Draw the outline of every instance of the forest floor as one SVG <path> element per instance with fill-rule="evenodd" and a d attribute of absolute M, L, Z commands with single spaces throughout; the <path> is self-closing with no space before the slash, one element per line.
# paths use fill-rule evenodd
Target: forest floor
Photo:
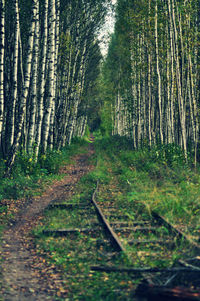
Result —
<path fill-rule="evenodd" d="M 66 174 L 61 181 L 54 181 L 41 197 L 37 197 L 33 199 L 24 201 L 20 207 L 12 208 L 13 211 L 17 211 L 15 218 L 11 225 L 4 231 L 2 238 L 2 245 L 0 253 L 2 261 L 2 273 L 1 277 L 2 279 L 1 290 L 2 294 L 0 300 L 16 301 L 35 300 L 56 300 L 55 296 L 59 297 L 62 290 L 62 296 L 66 296 L 63 290 L 62 275 L 54 265 L 49 266 L 43 257 L 38 256 L 32 231 L 36 226 L 40 224 L 45 208 L 52 202 L 70 198 L 76 189 L 76 185 L 82 176 L 93 170 L 93 166 L 88 162 L 94 151 L 93 147 L 90 143 L 86 153 L 73 156 L 71 165 L 63 166 L 60 170 L 60 174 Z M 14 207 L 20 202 L 15 202 Z"/>
<path fill-rule="evenodd" d="M 144 279 L 138 275 L 123 273 L 111 273 L 92 271 L 91 266 L 113 265 L 115 267 L 128 266 L 172 267 L 183 255 L 190 258 L 195 256 L 184 242 L 177 243 L 173 249 L 168 251 L 161 245 L 149 246 L 134 246 L 127 249 L 133 253 L 133 263 L 128 261 L 125 256 L 114 256 L 103 231 L 92 232 L 86 235 L 80 232 L 70 234 L 65 237 L 45 234 L 43 230 L 77 229 L 86 228 L 90 229 L 98 223 L 94 208 L 83 210 L 76 207 L 64 210 L 55 206 L 50 208 L 50 204 L 60 202 L 67 204 L 87 203 L 90 199 L 98 179 L 99 185 L 97 196 L 98 202 L 105 207 L 112 203 L 116 209 L 116 219 L 120 219 L 124 215 L 133 221 L 139 216 L 150 218 L 152 209 L 160 213 L 175 226 L 183 231 L 198 243 L 199 239 L 199 198 L 200 172 L 196 172 L 184 165 L 179 155 L 178 160 L 170 154 L 170 160 L 174 159 L 174 168 L 162 156 L 163 149 L 158 152 L 161 158 L 155 158 L 155 151 L 133 151 L 128 142 L 120 138 L 96 139 L 93 145 L 86 140 L 68 150 L 69 157 L 62 157 L 65 162 L 59 170 L 58 177 L 48 187 L 42 195 L 34 198 L 14 200 L 4 200 L 0 202 L 8 209 L 0 211 L 0 221 L 8 220 L 9 224 L 1 236 L 0 260 L 1 264 L 0 287 L 1 294 L 0 301 L 52 300 L 57 301 L 83 301 L 142 300 L 137 295 L 137 289 Z M 144 239 L 146 234 L 138 233 L 138 239 Z M 194 286 L 199 288 L 199 279 Z M 149 233 L 150 238 L 154 238 L 153 233 Z M 160 236 L 169 235 L 168 231 Z M 89 142 L 94 142 L 92 136 Z"/>

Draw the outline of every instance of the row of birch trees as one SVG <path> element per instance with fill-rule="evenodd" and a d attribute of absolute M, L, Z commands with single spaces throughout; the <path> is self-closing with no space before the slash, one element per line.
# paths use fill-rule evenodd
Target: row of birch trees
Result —
<path fill-rule="evenodd" d="M 96 36 L 105 16 L 109 0 L 7 0 L 0 0 L 0 147 L 2 157 L 7 160 L 7 171 L 11 168 L 19 151 L 23 151 L 37 159 L 40 153 L 44 153 L 48 150 L 59 149 L 70 143 L 72 138 L 76 135 L 83 136 L 87 122 L 87 109 L 89 105 L 89 94 L 96 76 L 99 62 L 101 58 L 100 51 Z"/>
<path fill-rule="evenodd" d="M 126 0 L 118 0 L 117 8 L 115 32 L 112 37 L 108 54 L 104 68 L 104 79 L 107 85 L 111 85 L 113 95 L 111 105 L 113 134 L 129 136 L 132 140 L 135 148 L 141 147 L 144 143 L 150 145 L 157 143 L 166 144 L 174 143 L 180 145 L 183 149 L 187 160 L 188 151 L 194 152 L 195 164 L 199 155 L 199 136 L 200 80 L 199 76 L 200 64 L 200 52 L 199 48 L 200 32 L 200 0 L 136 0 L 132 1 Z"/>

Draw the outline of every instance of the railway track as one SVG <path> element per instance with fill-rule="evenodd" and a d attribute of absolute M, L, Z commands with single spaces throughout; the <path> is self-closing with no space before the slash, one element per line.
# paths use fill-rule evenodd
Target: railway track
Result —
<path fill-rule="evenodd" d="M 126 273 L 137 274 L 143 278 L 143 282 L 139 287 L 137 293 L 144 295 L 149 300 L 161 300 L 159 296 L 162 296 L 162 300 L 200 300 L 200 285 L 199 281 L 200 275 L 200 257 L 197 256 L 200 254 L 200 246 L 196 243 L 192 241 L 181 232 L 175 228 L 162 217 L 155 213 L 150 216 L 140 204 L 133 217 L 124 205 L 115 207 L 115 202 L 97 201 L 98 182 L 97 187 L 90 201 L 82 203 L 62 204 L 53 202 L 48 209 L 57 208 L 65 210 L 70 210 L 74 208 L 83 212 L 87 221 L 83 227 L 78 226 L 72 228 L 51 230 L 51 229 L 43 231 L 45 235 L 65 236 L 75 233 L 83 233 L 91 236 L 97 240 L 97 246 L 106 245 L 106 255 L 110 264 L 106 265 L 97 265 L 91 266 L 91 270 L 95 271 L 111 273 Z M 126 258 L 127 266 L 114 267 L 111 263 L 113 257 L 120 256 L 121 253 Z M 103 230 L 107 238 L 99 238 Z M 179 255 L 177 259 L 173 258 L 176 253 Z M 170 267 L 167 267 L 167 262 L 171 262 Z M 128 208 L 131 212 L 135 208 Z M 85 215 L 90 210 L 89 216 Z"/>

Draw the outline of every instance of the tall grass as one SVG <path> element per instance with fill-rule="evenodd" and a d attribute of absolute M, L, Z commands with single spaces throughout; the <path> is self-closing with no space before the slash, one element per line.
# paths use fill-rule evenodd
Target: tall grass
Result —
<path fill-rule="evenodd" d="M 120 189 L 125 194 L 124 201 L 131 202 L 139 201 L 144 204 L 149 211 L 154 210 L 163 215 L 172 223 L 180 225 L 187 232 L 195 236 L 195 230 L 199 227 L 200 221 L 199 213 L 200 211 L 200 171 L 199 166 L 194 170 L 192 166 L 192 159 L 189 153 L 188 156 L 189 160 L 186 164 L 184 154 L 179 146 L 173 144 L 165 145 L 157 145 L 150 147 L 144 147 L 138 150 L 133 149 L 131 141 L 120 137 L 113 137 L 100 140 L 96 142 L 96 147 L 98 155 L 103 163 L 103 158 L 112 163 L 112 172 L 118 177 Z M 108 172 L 104 175 L 108 177 Z M 103 170 L 103 165 L 100 169 Z"/>

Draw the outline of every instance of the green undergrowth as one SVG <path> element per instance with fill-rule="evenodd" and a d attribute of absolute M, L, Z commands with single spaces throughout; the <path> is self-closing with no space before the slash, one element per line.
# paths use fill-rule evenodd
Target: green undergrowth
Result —
<path fill-rule="evenodd" d="M 192 159 L 188 153 L 188 163 L 186 163 L 182 150 L 177 146 L 172 144 L 160 146 L 144 147 L 139 150 L 134 150 L 130 141 L 122 137 L 113 137 L 96 141 L 96 148 L 101 165 L 98 172 L 108 169 L 106 173 L 101 173 L 101 181 L 104 186 L 110 177 L 110 182 L 114 176 L 118 179 L 118 192 L 115 196 L 125 204 L 129 204 L 137 201 L 144 205 L 150 214 L 153 210 L 162 215 L 169 221 L 194 239 L 198 241 L 200 237 L 200 170 L 198 165 L 195 171 L 192 165 Z M 108 175 L 109 167 L 112 172 Z"/>
<path fill-rule="evenodd" d="M 65 209 L 54 208 L 45 211 L 44 219 L 38 227 L 34 230 L 35 242 L 37 250 L 39 256 L 43 255 L 49 266 L 57 266 L 60 270 L 62 274 L 63 284 L 63 293 L 59 293 L 60 297 L 55 297 L 55 300 L 68 300 L 66 297 L 70 300 L 112 301 L 113 300 L 133 300 L 133 294 L 137 285 L 140 281 L 140 278 L 124 274 L 108 273 L 92 271 L 90 266 L 101 265 L 107 265 L 114 264 L 115 266 L 128 265 L 127 258 L 115 253 L 103 231 L 99 224 L 95 210 L 91 205 L 91 197 L 96 185 L 96 181 L 100 173 L 92 172 L 90 174 L 83 176 L 77 185 L 74 194 L 70 199 L 62 200 L 62 204 L 73 203 L 89 204 L 91 209 L 81 210 L 77 208 Z M 87 233 L 83 233 L 79 232 L 70 234 L 64 237 L 49 236 L 44 234 L 43 230 L 76 229 L 84 229 L 82 228 L 91 230 Z M 92 231 L 96 227 L 94 232 Z"/>
<path fill-rule="evenodd" d="M 105 209 L 114 206 L 117 210 L 117 216 L 108 215 L 107 218 L 111 223 L 119 220 L 123 221 L 128 220 L 128 226 L 133 227 L 135 221 L 152 220 L 152 209 L 164 216 L 171 222 L 187 233 L 194 237 L 199 224 L 198 210 L 199 188 L 199 170 L 194 171 L 185 161 L 181 150 L 173 145 L 159 147 L 145 148 L 139 151 L 133 150 L 132 145 L 127 139 L 116 137 L 96 140 L 95 145 L 96 153 L 90 160 L 96 167 L 93 171 L 82 177 L 76 187 L 75 192 L 70 199 L 63 199 L 62 204 L 73 203 L 89 203 L 97 181 L 99 182 L 98 203 Z M 36 248 L 39 256 L 43 256 L 50 267 L 55 266 L 61 270 L 63 288 L 55 298 L 55 300 L 134 300 L 134 292 L 141 280 L 141 276 L 134 274 L 97 272 L 91 271 L 91 266 L 96 265 L 100 266 L 105 265 L 119 267 L 143 267 L 149 266 L 162 268 L 174 265 L 183 255 L 187 258 L 193 256 L 192 251 L 187 243 L 176 238 L 172 241 L 173 247 L 151 243 L 140 246 L 135 245 L 131 246 L 126 242 L 126 236 L 121 237 L 128 256 L 113 255 L 114 250 L 110 249 L 108 241 L 101 230 L 84 233 L 78 232 L 62 237 L 44 235 L 44 230 L 50 230 L 86 228 L 93 229 L 99 225 L 94 209 L 84 211 L 77 208 L 65 209 L 54 208 L 45 210 L 44 218 L 34 232 Z M 154 240 L 160 238 L 167 242 L 171 235 L 165 227 L 161 227 L 156 235 L 153 230 L 146 234 L 135 233 L 129 238 Z"/>
<path fill-rule="evenodd" d="M 29 156 L 24 153 L 18 155 L 14 166 L 11 174 L 9 178 L 5 178 L 3 177 L 5 169 L 5 162 L 2 160 L 0 160 L 0 179 L 1 177 L 0 186 L 0 233 L 2 232 L 5 226 L 8 221 L 14 218 L 15 210 L 11 210 L 8 208 L 8 204 L 11 205 L 15 204 L 20 203 L 22 199 L 26 199 L 36 195 L 40 195 L 44 189 L 54 180 L 62 179 L 63 175 L 59 171 L 60 167 L 64 165 L 71 164 L 72 162 L 71 158 L 75 155 L 86 152 L 88 144 L 86 140 L 75 139 L 71 145 L 64 148 L 60 151 L 53 150 L 44 155 L 39 156 L 38 162 L 35 162 L 34 157 Z"/>
<path fill-rule="evenodd" d="M 64 164 L 68 164 L 71 163 L 71 157 L 77 154 L 87 152 L 86 148 L 88 144 L 85 140 L 75 139 L 73 143 L 69 146 L 67 146 L 60 151 L 55 150 L 47 152 L 45 155 L 40 155 L 37 162 L 35 162 L 34 158 L 25 153 L 19 154 L 17 158 L 11 174 L 9 178 L 3 178 L 5 168 L 3 160 L 0 161 L 0 175 L 1 179 L 0 186 L 0 200 L 7 198 L 13 198 L 15 199 L 28 196 L 34 192 L 35 192 L 38 187 L 47 180 L 51 179 L 58 175 L 60 167 Z"/>

